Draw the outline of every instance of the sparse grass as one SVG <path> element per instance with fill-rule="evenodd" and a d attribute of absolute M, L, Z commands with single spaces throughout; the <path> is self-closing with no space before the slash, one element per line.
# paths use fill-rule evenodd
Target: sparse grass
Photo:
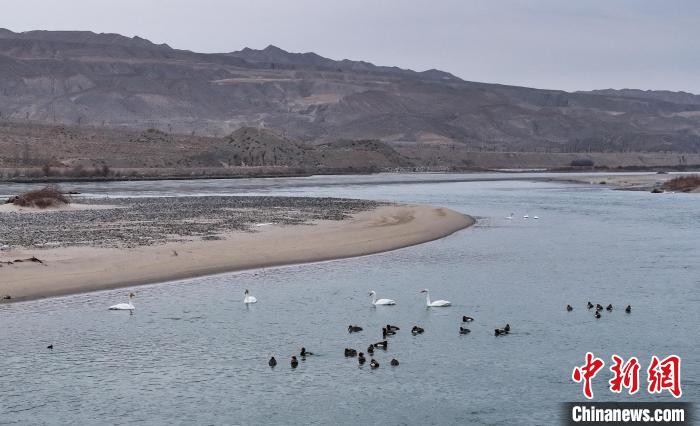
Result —
<path fill-rule="evenodd" d="M 24 207 L 31 207 L 43 209 L 51 207 L 58 207 L 70 203 L 69 199 L 62 194 L 58 187 L 49 185 L 39 190 L 30 191 L 12 198 L 8 201 L 16 205 Z"/>
<path fill-rule="evenodd" d="M 668 190 L 687 192 L 699 189 L 700 187 L 700 175 L 694 175 L 679 176 L 670 180 L 664 184 L 664 188 Z"/>

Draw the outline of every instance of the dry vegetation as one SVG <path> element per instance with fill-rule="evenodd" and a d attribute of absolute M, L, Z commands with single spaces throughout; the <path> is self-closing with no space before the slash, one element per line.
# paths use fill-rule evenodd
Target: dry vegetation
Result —
<path fill-rule="evenodd" d="M 680 176 L 670 180 L 664 184 L 664 189 L 668 190 L 686 192 L 696 191 L 700 189 L 700 175 L 696 175 L 692 175 Z"/>
<path fill-rule="evenodd" d="M 55 186 L 46 186 L 45 188 L 37 190 L 30 191 L 20 195 L 10 198 L 7 202 L 23 207 L 39 208 L 42 209 L 53 207 L 59 207 L 70 203 L 69 199 Z"/>

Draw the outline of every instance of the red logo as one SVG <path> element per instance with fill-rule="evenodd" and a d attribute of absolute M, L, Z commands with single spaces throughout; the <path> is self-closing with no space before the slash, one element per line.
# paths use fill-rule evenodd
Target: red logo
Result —
<path fill-rule="evenodd" d="M 652 356 L 647 372 L 647 378 L 648 384 L 647 389 L 650 394 L 661 393 L 665 389 L 676 398 L 680 398 L 682 394 L 681 383 L 681 358 L 676 355 L 671 355 L 661 360 L 656 356 Z M 640 363 L 636 357 L 631 357 L 626 361 L 616 354 L 611 357 L 613 362 L 609 369 L 614 375 L 608 382 L 612 393 L 621 393 L 623 388 L 627 390 L 630 395 L 637 393 L 640 387 L 639 378 Z M 603 360 L 595 357 L 593 353 L 587 351 L 584 364 L 573 369 L 571 378 L 578 383 L 583 382 L 583 394 L 588 399 L 593 399 L 592 381 L 605 365 Z"/>
<path fill-rule="evenodd" d="M 604 361 L 599 358 L 595 358 L 591 352 L 586 353 L 586 362 L 583 366 L 575 367 L 572 373 L 572 379 L 577 382 L 584 381 L 583 392 L 586 398 L 591 399 L 593 398 L 593 393 L 591 387 L 591 381 L 597 374 L 604 365 Z"/>
<path fill-rule="evenodd" d="M 652 394 L 655 393 L 661 393 L 664 389 L 668 390 L 675 398 L 679 398 L 682 394 L 680 383 L 680 374 L 681 358 L 675 355 L 671 355 L 660 361 L 657 356 L 652 357 L 651 363 L 647 371 L 648 379 L 648 392 Z"/>
<path fill-rule="evenodd" d="M 613 355 L 612 359 L 614 363 L 610 368 L 614 375 L 609 381 L 611 391 L 615 393 L 620 393 L 623 387 L 628 389 L 628 393 L 631 395 L 637 393 L 639 389 L 639 373 L 640 365 L 638 359 L 635 357 L 631 357 L 623 366 L 623 359 L 617 355 Z"/>

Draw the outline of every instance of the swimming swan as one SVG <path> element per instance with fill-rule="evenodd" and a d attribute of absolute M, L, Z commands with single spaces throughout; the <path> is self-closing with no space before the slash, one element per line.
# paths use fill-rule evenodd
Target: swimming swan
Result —
<path fill-rule="evenodd" d="M 244 293 L 244 301 L 242 301 L 246 304 L 256 303 L 257 301 L 256 297 L 250 295 L 248 289 L 246 289 Z"/>
<path fill-rule="evenodd" d="M 450 302 L 446 300 L 438 300 L 431 302 L 428 289 L 423 289 L 425 290 L 421 290 L 421 293 L 426 293 L 426 306 L 429 307 L 447 307 L 451 305 L 451 302 Z"/>
<path fill-rule="evenodd" d="M 390 299 L 384 299 L 386 298 L 380 299 L 376 299 L 376 294 L 373 290 L 369 292 L 369 295 L 372 296 L 372 304 L 376 306 L 377 305 L 395 305 L 396 303 L 394 300 Z"/>
<path fill-rule="evenodd" d="M 128 303 L 122 303 L 114 305 L 109 307 L 109 310 L 128 310 L 132 312 L 136 309 L 132 303 L 132 299 L 136 296 L 133 292 L 128 294 L 128 299 L 129 299 Z"/>

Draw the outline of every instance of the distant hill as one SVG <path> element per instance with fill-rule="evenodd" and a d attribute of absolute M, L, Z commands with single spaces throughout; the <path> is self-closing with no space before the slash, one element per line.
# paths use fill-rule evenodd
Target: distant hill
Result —
<path fill-rule="evenodd" d="M 266 49 L 258 50 L 246 48 L 240 51 L 228 53 L 228 55 L 242 59 L 248 62 L 265 68 L 302 69 L 322 71 L 360 73 L 399 75 L 403 77 L 445 82 L 450 81 L 461 82 L 462 80 L 446 72 L 433 69 L 419 73 L 411 70 L 407 70 L 396 67 L 377 66 L 371 63 L 363 61 L 355 61 L 346 59 L 339 61 L 325 58 L 313 52 L 301 53 L 291 53 L 270 44 Z"/>
<path fill-rule="evenodd" d="M 680 104 L 695 105 L 700 105 L 700 95 L 680 91 L 678 92 L 659 90 L 620 89 L 605 89 L 601 90 L 595 90 L 587 92 L 577 92 L 580 93 L 587 93 L 599 95 L 622 97 L 644 99 L 656 100 Z"/>
<path fill-rule="evenodd" d="M 34 174 L 48 167 L 57 175 L 71 174 L 78 170 L 100 170 L 105 166 L 114 169 L 133 169 L 156 175 L 163 169 L 176 174 L 175 169 L 206 169 L 208 173 L 226 173 L 243 175 L 259 172 L 252 169 L 260 169 L 269 174 L 286 174 L 370 172 L 388 169 L 413 167 L 415 163 L 381 141 L 342 141 L 319 145 L 313 145 L 288 138 L 276 131 L 270 129 L 243 127 L 226 136 L 217 138 L 201 136 L 171 134 L 155 129 L 142 131 L 98 127 L 50 125 L 31 123 L 0 122 L 0 177 L 3 169 L 34 169 Z"/>
<path fill-rule="evenodd" d="M 202 165 L 211 166 L 221 165 L 226 166 L 266 166 L 313 167 L 317 165 L 316 155 L 313 148 L 297 141 L 291 140 L 271 130 L 247 127 L 242 127 L 209 148 L 200 154 L 195 155 L 192 159 Z"/>
<path fill-rule="evenodd" d="M 452 171 L 522 168 L 565 168 L 582 161 L 600 167 L 638 167 L 647 168 L 656 166 L 680 168 L 700 166 L 700 154 L 675 153 L 551 153 L 541 152 L 503 153 L 491 151 L 474 151 L 462 146 L 447 143 L 436 136 L 426 136 L 423 144 L 393 145 L 377 140 L 343 140 L 313 144 L 293 139 L 274 129 L 243 127 L 223 137 L 175 134 L 156 129 L 140 130 L 108 127 L 52 125 L 33 122 L 0 121 L 0 179 L 19 178 L 130 177 L 134 176 L 155 177 L 306 175 L 320 173 L 359 173 L 400 170 L 409 171 Z"/>
<path fill-rule="evenodd" d="M 0 121 L 30 126 L 35 124 L 78 129 L 86 126 L 106 134 L 126 132 L 137 138 L 163 137 L 162 146 L 172 143 L 212 140 L 217 142 L 209 148 L 180 156 L 177 161 L 214 164 L 287 161 L 293 164 L 323 165 L 323 157 L 307 157 L 307 150 L 295 144 L 317 145 L 316 153 L 327 149 L 326 159 L 333 157 L 344 144 L 368 140 L 382 143 L 416 163 L 428 158 L 433 166 L 468 163 L 479 168 L 478 160 L 443 155 L 448 148 L 463 152 L 500 153 L 506 158 L 508 153 L 566 154 L 577 153 L 650 153 L 668 155 L 700 153 L 700 102 L 698 95 L 660 91 L 608 90 L 575 93 L 464 81 L 442 70 L 414 71 L 353 60 L 334 60 L 312 53 L 292 53 L 275 46 L 216 54 L 203 54 L 156 44 L 142 38 L 77 31 L 33 31 L 18 33 L 0 28 Z M 241 128 L 264 129 L 282 137 L 277 143 L 265 138 L 255 143 L 236 133 Z M 370 163 L 379 165 L 378 150 L 359 149 Z M 121 158 L 120 146 L 105 142 L 116 158 Z M 244 156 L 253 151 L 265 153 L 265 159 Z M 151 128 L 168 136 L 140 134 Z M 15 153 L 0 152 L 1 157 L 14 158 Z M 404 164 L 397 157 L 390 164 Z"/>

